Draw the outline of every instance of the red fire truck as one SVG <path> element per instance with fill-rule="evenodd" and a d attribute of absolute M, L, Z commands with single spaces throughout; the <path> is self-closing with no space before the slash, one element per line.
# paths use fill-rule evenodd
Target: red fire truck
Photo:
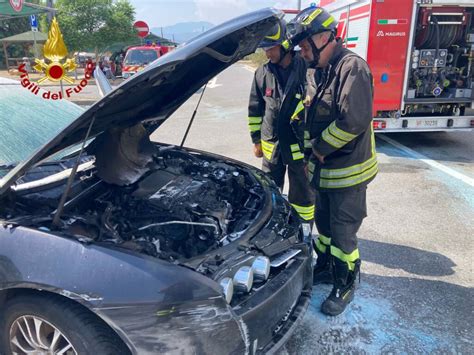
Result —
<path fill-rule="evenodd" d="M 161 56 L 173 49 L 175 47 L 167 46 L 161 46 L 153 44 L 149 44 L 151 45 L 135 46 L 129 47 L 126 52 L 122 65 L 122 76 L 125 80 L 142 69 L 147 65 Z"/>
<path fill-rule="evenodd" d="M 396 132 L 425 131 L 473 130 L 474 124 L 474 0 L 320 0 L 319 4 L 332 13 L 339 21 L 338 34 L 344 41 L 345 46 L 365 58 L 370 65 L 374 78 L 375 89 L 374 104 L 374 130 L 379 131 Z"/>

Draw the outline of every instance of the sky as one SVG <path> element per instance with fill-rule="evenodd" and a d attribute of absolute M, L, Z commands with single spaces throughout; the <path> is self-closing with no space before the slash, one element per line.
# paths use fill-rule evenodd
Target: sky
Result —
<path fill-rule="evenodd" d="M 216 25 L 239 15 L 262 8 L 269 7 L 275 7 L 281 9 L 296 9 L 298 0 L 196 0 L 129 0 L 135 8 L 136 12 L 136 19 L 145 21 L 150 28 L 173 25 L 180 22 L 206 21 Z M 308 7 L 313 0 L 301 0 L 302 8 Z"/>

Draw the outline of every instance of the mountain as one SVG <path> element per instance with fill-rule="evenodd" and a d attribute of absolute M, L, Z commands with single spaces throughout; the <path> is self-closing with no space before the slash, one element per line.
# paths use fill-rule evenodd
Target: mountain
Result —
<path fill-rule="evenodd" d="M 163 32 L 163 37 L 173 40 L 174 35 L 174 41 L 180 43 L 185 42 L 203 32 L 215 26 L 213 24 L 208 22 L 202 21 L 198 22 L 188 22 L 178 23 L 174 25 L 170 26 L 166 26 L 162 28 L 158 27 L 151 28 L 151 32 L 159 36 L 162 36 L 161 29 Z"/>

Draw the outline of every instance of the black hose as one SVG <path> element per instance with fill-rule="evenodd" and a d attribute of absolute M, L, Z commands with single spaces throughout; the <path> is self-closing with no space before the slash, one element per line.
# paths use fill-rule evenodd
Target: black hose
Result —
<path fill-rule="evenodd" d="M 421 47 L 422 48 L 433 48 L 434 42 L 434 31 L 433 31 L 431 26 L 430 25 L 427 29 L 427 33 L 425 39 L 422 44 Z"/>
<path fill-rule="evenodd" d="M 433 17 L 433 21 L 435 25 L 436 41 L 435 62 L 434 60 L 434 71 L 436 71 L 438 62 L 439 51 L 440 47 L 440 39 L 439 26 L 438 21 L 436 17 Z"/>

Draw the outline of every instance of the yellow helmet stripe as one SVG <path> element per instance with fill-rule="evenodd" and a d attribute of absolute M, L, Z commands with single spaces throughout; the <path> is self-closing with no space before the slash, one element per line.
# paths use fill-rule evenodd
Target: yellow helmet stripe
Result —
<path fill-rule="evenodd" d="M 281 27 L 282 26 L 278 25 L 278 30 L 276 34 L 271 36 L 266 36 L 265 38 L 272 40 L 276 40 L 275 41 L 280 39 L 281 33 Z"/>
<path fill-rule="evenodd" d="M 318 8 L 312 12 L 302 23 L 302 25 L 307 25 L 311 24 L 311 23 L 318 15 L 322 13 L 323 10 L 320 8 Z"/>
<path fill-rule="evenodd" d="M 322 23 L 322 26 L 326 28 L 332 23 L 333 23 L 335 19 L 333 18 L 335 17 L 331 16 L 329 18 Z"/>

